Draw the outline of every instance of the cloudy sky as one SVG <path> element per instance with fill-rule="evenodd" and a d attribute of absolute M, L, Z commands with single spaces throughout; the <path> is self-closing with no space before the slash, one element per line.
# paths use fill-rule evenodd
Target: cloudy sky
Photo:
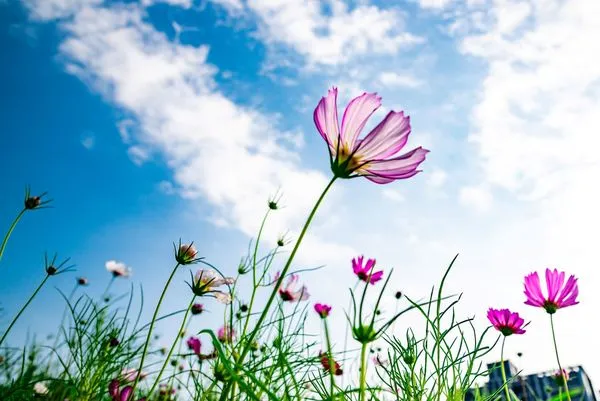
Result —
<path fill-rule="evenodd" d="M 201 253 L 232 275 L 260 223 L 268 197 L 280 191 L 285 208 L 275 213 L 265 233 L 267 246 L 288 230 L 292 238 L 330 175 L 327 149 L 312 123 L 312 110 L 331 85 L 339 87 L 341 104 L 364 91 L 380 93 L 384 102 L 367 129 L 390 110 L 403 110 L 412 117 L 411 147 L 421 145 L 431 150 L 420 174 L 409 180 L 379 186 L 363 179 L 338 182 L 321 208 L 295 267 L 326 267 L 303 275 L 313 299 L 337 305 L 340 326 L 348 287 L 354 285 L 349 260 L 359 254 L 377 258 L 379 266 L 395 269 L 390 291 L 401 290 L 416 298 L 425 296 L 456 252 L 461 254 L 449 281 L 449 291 L 464 292 L 461 313 L 475 315 L 483 327 L 488 306 L 513 308 L 532 321 L 527 334 L 510 340 L 508 354 L 525 353 L 517 365 L 527 372 L 555 369 L 547 315 L 523 304 L 522 279 L 529 272 L 555 266 L 579 277 L 581 304 L 556 314 L 559 341 L 564 365 L 583 365 L 600 384 L 600 359 L 595 330 L 600 302 L 597 242 L 600 223 L 600 172 L 598 111 L 600 107 L 600 2 L 593 0 L 405 0 L 401 1 L 181 0 L 104 1 L 100 0 L 0 0 L 0 43 L 7 58 L 0 66 L 0 168 L 3 186 L 0 196 L 0 223 L 6 228 L 21 206 L 24 187 L 50 192 L 55 208 L 27 215 L 15 232 L 2 263 L 3 323 L 10 318 L 40 280 L 44 250 L 72 257 L 80 275 L 90 277 L 90 294 L 101 294 L 109 280 L 103 264 L 111 258 L 133 267 L 133 279 L 116 282 L 115 291 L 125 291 L 131 283 L 142 285 L 151 304 L 172 267 L 171 243 L 179 238 L 196 241 Z M 52 332 L 62 308 L 57 290 L 49 286 L 26 314 L 15 333 Z M 181 294 L 188 273 L 181 273 L 165 308 L 177 308 L 188 302 Z M 53 283 L 68 293 L 75 275 L 63 275 Z"/>

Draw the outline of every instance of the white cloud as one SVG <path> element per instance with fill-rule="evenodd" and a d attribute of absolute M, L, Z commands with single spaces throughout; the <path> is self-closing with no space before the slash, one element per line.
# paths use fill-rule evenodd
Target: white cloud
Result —
<path fill-rule="evenodd" d="M 410 75 L 406 74 L 400 74 L 395 72 L 391 72 L 382 72 L 379 76 L 379 80 L 383 85 L 393 87 L 400 87 L 415 88 L 419 87 L 423 85 L 423 81 L 416 78 Z"/>
<path fill-rule="evenodd" d="M 457 0 L 418 0 L 419 6 L 425 9 L 430 9 L 441 10 L 448 7 L 456 1 Z"/>
<path fill-rule="evenodd" d="M 119 124 L 119 130 L 124 142 L 129 145 L 128 154 L 136 164 L 141 164 L 154 154 L 165 160 L 173 172 L 173 183 L 181 195 L 190 199 L 203 199 L 216 208 L 215 216 L 210 220 L 222 226 L 232 226 L 251 236 L 255 235 L 269 194 L 280 187 L 286 198 L 287 208 L 278 211 L 268 228 L 274 242 L 277 233 L 298 227 L 328 180 L 324 174 L 303 167 L 295 150 L 304 145 L 301 133 L 282 131 L 272 123 L 278 119 L 236 104 L 219 91 L 214 80 L 218 68 L 206 62 L 208 46 L 193 47 L 173 42 L 145 21 L 143 7 L 122 4 L 111 7 L 93 7 L 77 9 L 72 20 L 61 24 L 66 37 L 60 46 L 61 55 L 68 64 L 66 70 L 78 76 L 131 116 Z M 338 245 L 318 240 L 320 249 L 337 249 Z"/>
<path fill-rule="evenodd" d="M 469 207 L 474 208 L 478 212 L 484 212 L 489 211 L 491 207 L 493 202 L 493 198 L 489 190 L 485 188 L 479 187 L 464 187 L 460 189 L 459 195 L 459 199 L 462 204 Z"/>
<path fill-rule="evenodd" d="M 248 0 L 248 8 L 254 12 L 259 19 L 260 35 L 267 44 L 288 46 L 306 59 L 309 65 L 341 65 L 356 56 L 379 54 L 394 54 L 407 47 L 422 42 L 421 38 L 404 31 L 403 15 L 395 9 L 382 9 L 372 5 L 360 5 L 350 10 L 343 1 L 331 0 L 331 14 L 325 13 L 320 2 L 313 1 L 263 0 Z"/>
<path fill-rule="evenodd" d="M 93 149 L 95 145 L 95 137 L 92 132 L 87 132 L 83 134 L 81 139 L 81 143 L 83 147 L 89 150 Z"/>
<path fill-rule="evenodd" d="M 444 185 L 447 179 L 447 173 L 443 170 L 439 168 L 433 168 L 429 173 L 427 179 L 427 183 L 430 187 L 434 188 L 438 188 Z"/>
<path fill-rule="evenodd" d="M 395 202 L 401 202 L 405 200 L 405 198 L 400 191 L 394 189 L 388 188 L 384 188 L 382 191 L 383 196 L 390 200 L 394 201 Z"/>
<path fill-rule="evenodd" d="M 73 14 L 86 7 L 100 4 L 105 0 L 46 0 L 42 1 L 38 0 L 22 0 L 25 5 L 29 10 L 31 18 L 37 20 L 50 20 L 66 18 L 72 16 Z"/>

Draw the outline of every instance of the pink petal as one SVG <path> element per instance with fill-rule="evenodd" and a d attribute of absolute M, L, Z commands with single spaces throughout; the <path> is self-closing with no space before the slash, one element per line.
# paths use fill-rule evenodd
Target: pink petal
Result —
<path fill-rule="evenodd" d="M 365 93 L 353 99 L 346 108 L 343 115 L 341 127 L 341 135 L 342 145 L 351 152 L 353 151 L 357 138 L 367 122 L 369 118 L 381 105 L 381 98 L 375 93 Z"/>
<path fill-rule="evenodd" d="M 568 279 L 566 284 L 562 290 L 556 301 L 559 307 L 564 307 L 565 302 L 568 298 L 572 302 L 574 301 L 578 294 L 577 280 L 572 274 Z M 575 303 L 571 303 L 572 306 Z M 565 306 L 570 306 L 569 304 Z"/>
<path fill-rule="evenodd" d="M 525 292 L 527 299 L 525 303 L 532 306 L 542 307 L 545 303 L 545 299 L 542 293 L 541 288 L 539 276 L 537 272 L 529 274 L 525 278 L 525 284 L 524 282 Z"/>
<path fill-rule="evenodd" d="M 426 155 L 429 151 L 420 147 L 419 147 L 403 155 L 392 159 L 384 160 L 376 160 L 369 163 L 362 170 L 367 171 L 366 178 L 378 183 L 387 183 L 399 179 L 409 178 L 418 173 L 417 168 L 425 159 Z"/>
<path fill-rule="evenodd" d="M 119 392 L 119 387 L 120 385 L 119 380 L 115 379 L 113 379 L 109 384 L 108 389 L 109 387 L 109 395 L 114 398 L 114 397 L 118 396 Z"/>
<path fill-rule="evenodd" d="M 549 269 L 546 269 L 546 281 L 548 293 L 548 300 L 556 304 L 556 297 L 563 284 L 564 280 L 565 272 L 559 272 L 555 268 L 553 272 Z"/>
<path fill-rule="evenodd" d="M 131 386 L 126 386 L 128 387 L 123 388 L 120 394 L 120 401 L 130 401 L 133 389 Z"/>
<path fill-rule="evenodd" d="M 409 117 L 405 117 L 403 112 L 398 112 L 390 111 L 386 116 L 356 147 L 356 156 L 364 161 L 385 159 L 395 154 L 403 148 L 407 141 L 411 130 Z"/>
<path fill-rule="evenodd" d="M 313 116 L 316 127 L 323 138 L 329 145 L 332 152 L 335 154 L 339 136 L 339 130 L 337 108 L 337 88 L 333 87 L 330 91 L 329 89 L 327 96 L 322 98 L 315 109 Z"/>
<path fill-rule="evenodd" d="M 374 273 L 370 276 L 370 283 L 373 284 L 374 284 L 382 279 L 383 273 L 383 271 L 379 271 Z"/>
<path fill-rule="evenodd" d="M 353 270 L 354 274 L 358 274 L 362 272 L 363 272 L 362 263 L 363 265 L 363 261 L 364 255 L 363 257 L 362 255 L 357 258 L 354 258 L 352 261 Z"/>

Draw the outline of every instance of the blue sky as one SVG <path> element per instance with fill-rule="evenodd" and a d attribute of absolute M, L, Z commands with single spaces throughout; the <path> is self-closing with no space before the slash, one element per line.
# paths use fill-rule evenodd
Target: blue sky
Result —
<path fill-rule="evenodd" d="M 418 297 L 425 294 L 457 251 L 462 253 L 449 286 L 465 293 L 461 310 L 482 320 L 488 306 L 513 307 L 533 322 L 527 335 L 510 342 L 511 352 L 526 353 L 520 367 L 528 371 L 552 369 L 551 340 L 545 314 L 522 304 L 522 276 L 532 271 L 554 266 L 580 276 L 581 305 L 560 312 L 558 323 L 565 364 L 582 364 L 600 381 L 600 368 L 591 324 L 575 325 L 597 314 L 596 228 L 600 223 L 598 183 L 600 176 L 596 111 L 600 103 L 598 55 L 598 3 L 591 0 L 529 2 L 502 0 L 327 1 L 315 2 L 243 0 L 110 2 L 99 0 L 10 0 L 0 4 L 0 42 L 10 61 L 1 64 L 0 163 L 4 187 L 0 197 L 1 223 L 6 227 L 20 208 L 24 187 L 50 192 L 55 207 L 27 215 L 14 234 L 2 264 L 5 322 L 40 280 L 44 250 L 72 257 L 80 275 L 90 277 L 90 293 L 101 293 L 108 280 L 103 263 L 114 258 L 134 268 L 133 283 L 142 283 L 148 300 L 156 298 L 171 265 L 171 243 L 179 238 L 195 241 L 204 255 L 232 274 L 259 224 L 267 198 L 281 188 L 285 208 L 272 220 L 265 235 L 272 244 L 281 232 L 296 233 L 304 216 L 329 176 L 326 149 L 312 122 L 312 110 L 331 85 L 339 86 L 341 103 L 365 91 L 378 91 L 384 106 L 367 128 L 388 109 L 404 109 L 412 118 L 411 146 L 422 145 L 431 150 L 421 175 L 382 187 L 361 179 L 339 183 L 326 201 L 298 258 L 298 267 L 326 265 L 323 270 L 303 276 L 314 299 L 344 307 L 347 287 L 352 285 L 349 258 L 362 253 L 396 269 L 392 286 Z M 49 286 L 23 318 L 14 336 L 39 327 L 50 332 L 62 310 L 57 292 Z M 165 308 L 177 308 L 188 301 L 180 297 L 188 273 L 181 273 Z M 53 284 L 68 292 L 76 275 L 60 276 Z M 122 280 L 116 288 L 124 291 L 130 283 Z M 327 284 L 333 276 L 340 287 Z"/>

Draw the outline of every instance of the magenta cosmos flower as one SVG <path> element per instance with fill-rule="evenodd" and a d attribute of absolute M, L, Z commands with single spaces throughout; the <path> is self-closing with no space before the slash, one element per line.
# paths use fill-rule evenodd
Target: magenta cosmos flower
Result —
<path fill-rule="evenodd" d="M 218 330 L 217 335 L 218 340 L 223 343 L 232 343 L 235 336 L 235 331 L 227 325 L 225 325 Z"/>
<path fill-rule="evenodd" d="M 291 274 L 288 279 L 286 285 L 279 288 L 279 294 L 282 300 L 286 302 L 298 302 L 308 300 L 310 296 L 308 292 L 307 288 L 304 284 L 298 289 L 296 289 L 297 283 L 300 277 L 296 274 Z M 277 272 L 274 278 L 275 283 L 279 280 L 280 272 Z"/>
<path fill-rule="evenodd" d="M 328 305 L 319 303 L 316 303 L 314 306 L 315 311 L 320 315 L 320 317 L 324 319 L 324 318 L 328 317 L 329 314 L 332 308 Z"/>
<path fill-rule="evenodd" d="M 540 279 L 537 272 L 531 273 L 525 277 L 524 286 L 524 292 L 527 298 L 524 304 L 543 308 L 550 314 L 555 313 L 558 309 L 578 304 L 577 298 L 578 294 L 577 278 L 572 274 L 565 283 L 565 272 L 558 272 L 558 269 L 551 270 L 546 268 L 545 276 L 548 296 L 544 296 L 541 288 Z"/>
<path fill-rule="evenodd" d="M 489 308 L 487 315 L 488 319 L 496 330 L 500 331 L 505 337 L 514 334 L 524 334 L 525 332 L 524 328 L 525 324 L 524 320 L 518 314 L 507 309 L 497 309 Z"/>
<path fill-rule="evenodd" d="M 328 145 L 330 155 L 332 171 L 336 177 L 345 178 L 363 176 L 372 181 L 381 184 L 389 183 L 395 180 L 409 178 L 421 171 L 416 169 L 425 159 L 428 150 L 419 147 L 401 155 L 397 155 L 406 145 L 411 129 L 409 117 L 404 115 L 403 111 L 398 112 L 390 111 L 381 122 L 362 139 L 357 139 L 371 115 L 381 106 L 381 98 L 375 93 L 364 93 L 351 101 L 345 109 L 340 127 L 338 118 L 337 101 L 337 88 L 333 87 L 320 101 L 314 111 L 314 121 L 317 129 Z"/>
<path fill-rule="evenodd" d="M 187 341 L 187 345 L 190 350 L 192 350 L 195 355 L 200 356 L 201 352 L 201 340 L 196 337 L 190 337 Z"/>
<path fill-rule="evenodd" d="M 132 401 L 133 391 L 133 386 L 125 386 L 121 390 L 119 380 L 115 379 L 110 382 L 108 387 L 109 393 L 113 401 Z M 137 401 L 145 401 L 145 398 L 142 398 Z"/>
<path fill-rule="evenodd" d="M 368 259 L 365 265 L 364 260 L 364 256 L 360 255 L 358 258 L 354 258 L 352 261 L 353 272 L 360 280 L 374 285 L 377 282 L 381 280 L 383 275 L 383 271 L 373 272 L 376 263 L 376 259 Z"/>

